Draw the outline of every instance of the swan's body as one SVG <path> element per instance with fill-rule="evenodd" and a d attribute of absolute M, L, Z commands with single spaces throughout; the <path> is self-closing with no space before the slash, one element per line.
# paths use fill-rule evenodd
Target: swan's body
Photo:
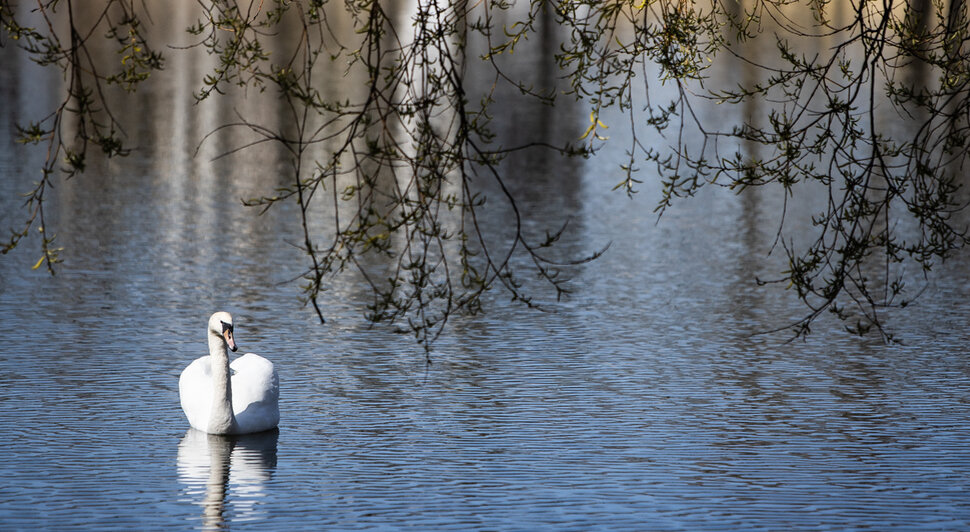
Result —
<path fill-rule="evenodd" d="M 246 434 L 268 430 L 277 427 L 279 420 L 278 397 L 278 377 L 272 362 L 251 352 L 238 358 L 230 364 L 228 350 L 236 351 L 231 316 L 225 312 L 217 312 L 209 319 L 208 340 L 210 355 L 194 360 L 181 374 L 179 384 L 181 406 L 192 427 L 211 434 Z"/>

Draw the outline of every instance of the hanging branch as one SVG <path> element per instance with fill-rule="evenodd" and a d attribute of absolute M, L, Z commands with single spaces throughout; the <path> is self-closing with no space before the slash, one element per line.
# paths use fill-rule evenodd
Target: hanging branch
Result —
<path fill-rule="evenodd" d="M 111 0 L 104 2 L 90 23 L 82 25 L 77 16 L 76 0 L 38 2 L 33 15 L 43 26 L 33 27 L 23 25 L 17 15 L 18 10 L 11 0 L 1 0 L 0 5 L 0 25 L 8 37 L 26 51 L 31 60 L 42 66 L 53 67 L 61 71 L 66 82 L 62 100 L 51 113 L 35 122 L 17 125 L 17 142 L 30 145 L 46 144 L 46 152 L 40 179 L 26 195 L 24 204 L 28 214 L 20 229 L 12 230 L 10 238 L 2 244 L 2 253 L 6 254 L 17 246 L 34 226 L 41 235 L 41 256 L 34 266 L 35 270 L 45 263 L 49 273 L 53 276 L 62 248 L 54 247 L 55 236 L 45 220 L 45 196 L 59 174 L 69 179 L 84 172 L 89 147 L 97 147 L 108 157 L 128 155 L 129 151 L 122 140 L 123 132 L 106 95 L 107 86 L 116 85 L 131 92 L 154 71 L 161 70 L 163 63 L 161 54 L 151 49 L 143 36 L 140 20 L 132 0 Z M 97 35 L 114 42 L 121 66 L 115 70 L 97 63 L 90 50 L 91 41 Z M 68 35 L 62 37 L 55 29 L 59 16 L 66 14 Z"/>
<path fill-rule="evenodd" d="M 803 301 L 808 312 L 788 327 L 800 336 L 826 311 L 838 316 L 855 333 L 875 328 L 890 340 L 882 315 L 887 307 L 907 305 L 914 295 L 906 286 L 905 265 L 914 265 L 925 274 L 968 242 L 966 232 L 953 218 L 964 206 L 958 195 L 970 138 L 970 59 L 966 3 L 960 0 L 917 8 L 905 2 L 858 0 L 846 22 L 833 21 L 826 1 L 792 5 L 786 0 L 686 2 L 682 0 L 550 1 L 418 2 L 407 20 L 397 20 L 381 0 L 306 1 L 198 0 L 200 18 L 189 30 L 218 65 L 201 81 L 197 99 L 219 98 L 235 87 L 277 94 L 288 117 L 275 127 L 242 114 L 211 132 L 243 127 L 256 139 L 227 151 L 225 156 L 266 142 L 282 146 L 291 160 L 288 186 L 245 203 L 264 210 L 287 200 L 299 204 L 305 265 L 304 299 L 324 322 L 321 297 L 332 278 L 354 271 L 372 292 L 367 318 L 373 322 L 405 322 L 428 352 L 455 313 L 479 313 L 485 291 L 498 287 L 529 308 L 544 308 L 519 280 L 523 268 L 531 271 L 560 297 L 569 290 L 562 272 L 596 256 L 557 262 L 545 254 L 567 227 L 535 242 L 523 231 L 523 216 L 500 162 L 517 150 L 549 150 L 560 156 L 586 156 L 611 141 L 602 117 L 611 107 L 629 115 L 629 142 L 616 187 L 633 196 L 647 168 L 660 179 L 662 193 L 657 212 L 711 184 L 743 193 L 754 187 L 781 187 L 784 200 L 772 250 L 785 254 L 788 266 L 776 279 L 760 282 L 783 285 Z M 134 0 L 109 0 L 83 25 L 76 17 L 77 0 L 41 0 L 33 14 L 23 17 L 11 0 L 0 0 L 0 28 L 39 64 L 60 69 L 66 84 L 63 101 L 38 122 L 17 126 L 20 142 L 48 146 L 41 179 L 26 197 L 26 220 L 2 247 L 6 254 L 36 226 L 43 234 L 40 261 L 53 274 L 58 252 L 44 219 L 45 196 L 59 173 L 69 178 L 83 172 L 88 148 L 98 145 L 109 157 L 128 153 L 105 90 L 112 84 L 133 92 L 163 61 L 145 42 Z M 570 97 L 590 107 L 588 130 L 572 145 L 557 147 L 538 142 L 498 148 L 488 108 L 499 85 L 508 86 L 546 106 Z M 552 18 L 565 34 L 555 58 L 567 90 L 561 93 L 533 88 L 504 70 L 499 57 L 531 45 L 528 38 Z M 795 244 L 789 226 L 789 205 L 808 188 L 824 189 L 826 202 L 812 219 L 811 240 Z M 486 206 L 480 183 L 488 181 L 497 191 L 491 200 L 509 210 L 512 236 L 497 243 L 482 219 Z M 766 110 L 764 119 L 713 120 L 701 110 L 710 104 L 737 105 L 751 102 Z M 494 69 L 494 83 L 475 104 L 466 93 L 465 70 L 475 60 Z M 358 97 L 332 97 L 321 92 L 320 78 L 335 72 L 363 79 Z M 708 70 L 722 60 L 756 72 L 751 80 L 722 87 Z M 97 35 L 116 41 L 121 68 L 98 65 L 88 48 Z M 876 109 L 891 109 L 914 126 L 903 132 L 881 131 Z M 811 57 L 798 52 L 801 43 L 824 37 L 830 44 Z M 916 63 L 933 79 L 917 83 L 899 74 Z M 339 35 L 328 13 L 345 15 L 354 32 Z M 760 62 L 748 54 L 755 44 L 774 49 L 774 57 Z M 486 42 L 486 50 L 468 50 L 473 37 Z M 313 221 L 328 208 L 332 217 L 321 226 Z"/>

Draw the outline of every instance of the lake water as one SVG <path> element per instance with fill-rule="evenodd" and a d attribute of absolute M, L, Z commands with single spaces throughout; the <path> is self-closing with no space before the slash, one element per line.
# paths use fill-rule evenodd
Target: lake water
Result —
<path fill-rule="evenodd" d="M 40 253 L 36 235 L 0 262 L 0 530 L 339 529 L 613 530 L 966 529 L 970 524 L 970 359 L 966 354 L 970 263 L 965 251 L 934 270 L 916 304 L 886 315 L 902 346 L 849 335 L 824 318 L 805 341 L 758 333 L 785 325 L 805 310 L 779 286 L 757 287 L 754 277 L 781 270 L 778 255 L 769 256 L 779 198 L 767 189 L 739 197 L 715 188 L 676 204 L 658 223 L 653 210 L 660 188 L 648 180 L 632 200 L 610 189 L 619 179 L 622 132 L 597 157 L 582 162 L 520 156 L 506 162 L 536 232 L 570 221 L 563 252 L 581 254 L 613 244 L 604 257 L 571 272 L 573 293 L 549 314 L 525 310 L 496 290 L 482 316 L 455 319 L 435 346 L 430 366 L 411 336 L 363 320 L 366 287 L 351 275 L 334 280 L 321 301 L 328 321 L 324 326 L 300 302 L 297 278 L 307 264 L 290 243 L 298 236 L 297 212 L 287 205 L 259 216 L 238 201 L 272 189 L 272 173 L 283 164 L 260 152 L 212 161 L 213 156 L 239 142 L 230 133 L 194 152 L 203 134 L 234 116 L 231 104 L 192 105 L 191 95 L 207 65 L 173 53 L 166 74 L 130 101 L 141 111 L 127 132 L 139 150 L 125 160 L 93 161 L 87 173 L 54 189 L 47 212 L 65 261 L 55 277 L 31 268 Z M 280 373 L 282 418 L 278 432 L 229 440 L 190 431 L 179 406 L 177 376 L 189 362 L 205 353 L 204 323 L 215 309 L 233 312 L 240 349 L 273 359 Z M 9 47 L 0 49 L 0 123 L 39 117 L 57 101 L 60 78 L 39 71 Z M 29 188 L 44 155 L 14 147 L 9 125 L 0 130 L 0 223 L 9 228 L 24 217 L 17 196 Z M 586 129 L 589 109 L 565 104 L 553 113 L 541 106 L 496 110 L 497 129 L 523 137 Z M 192 22 L 177 11 L 168 23 L 181 29 Z"/>

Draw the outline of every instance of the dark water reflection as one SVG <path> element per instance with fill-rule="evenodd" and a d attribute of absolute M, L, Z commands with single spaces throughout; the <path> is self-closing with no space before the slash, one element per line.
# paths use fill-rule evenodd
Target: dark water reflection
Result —
<path fill-rule="evenodd" d="M 611 192 L 624 143 L 611 144 L 595 160 L 564 163 L 548 156 L 514 156 L 504 163 L 524 204 L 527 229 L 537 234 L 571 220 L 565 251 L 587 252 L 614 242 L 607 256 L 574 272 L 573 293 L 552 315 L 525 311 L 496 293 L 485 316 L 457 320 L 439 343 L 430 368 L 409 336 L 367 326 L 359 315 L 366 294 L 354 278 L 340 278 L 326 295 L 327 327 L 299 305 L 297 285 L 285 282 L 303 271 L 302 256 L 290 246 L 296 213 L 284 206 L 258 218 L 238 200 L 266 191 L 287 162 L 271 149 L 209 162 L 241 139 L 220 136 L 193 158 L 199 138 L 233 113 L 231 103 L 191 105 L 191 85 L 207 64 L 173 58 L 169 72 L 138 98 L 146 113 L 128 131 L 145 150 L 126 160 L 98 162 L 76 182 L 59 184 L 50 207 L 67 263 L 55 278 L 32 270 L 36 241 L 0 261 L 0 458 L 0 528 L 9 529 L 575 529 L 961 529 L 970 526 L 970 368 L 965 254 L 939 269 L 919 303 L 890 316 L 906 345 L 893 347 L 845 335 L 825 321 L 808 340 L 788 344 L 774 336 L 752 335 L 799 317 L 802 310 L 784 291 L 758 288 L 751 277 L 777 270 L 777 257 L 767 258 L 779 198 L 767 191 L 739 198 L 713 189 L 674 206 L 658 224 L 652 211 L 658 190 L 648 182 L 632 202 Z M 177 377 L 184 366 L 204 352 L 204 320 L 217 307 L 234 312 L 240 348 L 273 359 L 281 375 L 280 432 L 244 439 L 213 438 L 189 430 L 178 406 Z M 587 111 L 568 103 L 554 109 L 517 102 L 497 109 L 495 118 L 508 138 L 554 141 L 586 126 Z M 16 105 L 0 106 L 4 123 L 42 112 L 57 94 L 34 89 L 58 83 L 6 48 L 0 50 L 0 92 Z M 2 130 L 0 218 L 7 226 L 20 217 L 17 194 L 25 190 L 39 156 L 10 148 L 10 130 Z M 166 22 L 178 31 L 192 19 L 177 9 Z M 529 71 L 537 85 L 556 82 L 538 67 Z M 488 223 L 498 224 L 508 214 L 499 207 Z"/>

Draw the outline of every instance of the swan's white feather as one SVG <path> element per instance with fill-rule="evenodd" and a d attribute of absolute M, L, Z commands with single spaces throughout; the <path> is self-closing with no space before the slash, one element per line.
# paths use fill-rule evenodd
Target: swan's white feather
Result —
<path fill-rule="evenodd" d="M 207 433 L 213 395 L 212 388 L 211 360 L 208 355 L 195 360 L 181 372 L 179 383 L 180 401 L 183 410 L 191 426 L 196 429 Z"/>
<path fill-rule="evenodd" d="M 230 363 L 233 411 L 238 425 L 238 433 L 248 433 L 264 431 L 276 427 L 279 421 L 278 399 L 279 395 L 278 375 L 271 361 L 252 353 L 247 353 Z"/>
<path fill-rule="evenodd" d="M 238 427 L 233 431 L 238 434 L 252 433 L 271 429 L 277 426 L 279 421 L 278 399 L 279 395 L 278 376 L 273 364 L 269 360 L 249 352 L 230 363 L 233 413 Z M 209 355 L 197 359 L 184 369 L 180 377 L 179 384 L 181 405 L 192 427 L 208 433 L 213 398 L 211 362 Z"/>

